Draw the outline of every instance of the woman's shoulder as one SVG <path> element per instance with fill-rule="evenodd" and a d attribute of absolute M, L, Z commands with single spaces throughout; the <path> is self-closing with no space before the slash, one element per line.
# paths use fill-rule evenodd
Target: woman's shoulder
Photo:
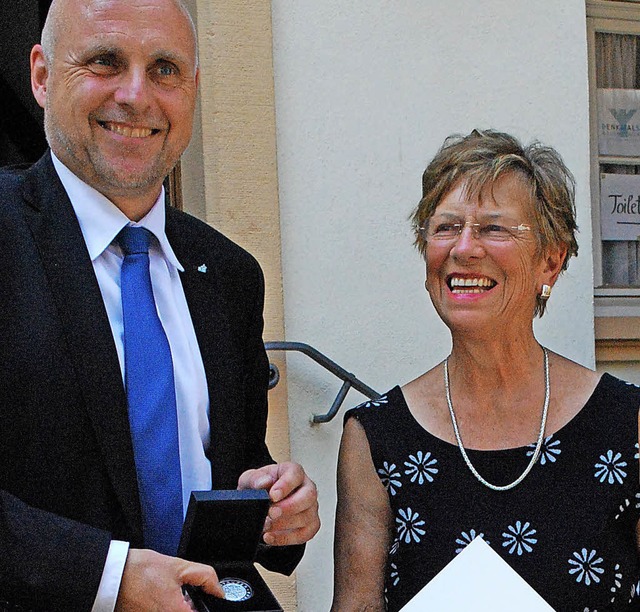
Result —
<path fill-rule="evenodd" d="M 552 378 L 554 374 L 559 387 L 565 390 L 567 394 L 583 398 L 582 405 L 590 401 L 605 401 L 612 400 L 619 401 L 623 400 L 637 405 L 640 400 L 640 386 L 626 381 L 606 372 L 595 371 L 576 363 L 565 357 L 556 354 L 551 370 Z"/>
<path fill-rule="evenodd" d="M 344 416 L 345 424 L 349 418 L 354 418 L 360 421 L 371 419 L 377 419 L 384 418 L 388 412 L 403 408 L 404 400 L 400 386 L 396 385 L 385 393 L 375 398 L 371 398 L 348 410 Z"/>
<path fill-rule="evenodd" d="M 410 408 L 417 397 L 432 397 L 436 392 L 436 377 L 441 386 L 441 375 L 438 379 L 437 373 L 440 366 L 436 366 L 408 383 L 394 386 L 388 391 L 377 398 L 370 399 L 358 405 L 346 412 L 344 422 L 353 417 L 359 420 L 363 418 L 375 419 L 398 418 L 402 415 L 410 416 Z"/>
<path fill-rule="evenodd" d="M 442 364 L 439 364 L 402 386 L 402 392 L 409 406 L 415 403 L 428 403 L 428 400 L 443 393 L 444 389 Z"/>
<path fill-rule="evenodd" d="M 550 412 L 547 424 L 547 431 L 568 436 L 571 431 L 580 439 L 588 440 L 592 443 L 619 440 L 626 445 L 628 439 L 638 441 L 638 417 L 640 406 L 640 387 L 609 374 L 590 370 L 557 355 L 553 362 L 556 368 L 551 368 L 552 394 L 556 399 L 554 412 Z"/>
<path fill-rule="evenodd" d="M 610 405 L 615 405 L 624 409 L 629 408 L 635 411 L 640 410 L 640 386 L 632 382 L 627 381 L 606 372 L 604 372 L 594 392 L 593 396 L 594 400 Z"/>

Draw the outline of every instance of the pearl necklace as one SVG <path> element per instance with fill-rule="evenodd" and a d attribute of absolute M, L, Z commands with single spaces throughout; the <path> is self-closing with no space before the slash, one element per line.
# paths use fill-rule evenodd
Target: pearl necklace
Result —
<path fill-rule="evenodd" d="M 470 471 L 482 484 L 491 489 L 497 491 L 505 491 L 513 488 L 522 482 L 532 469 L 540 454 L 544 437 L 546 423 L 550 396 L 549 365 L 548 352 L 546 348 L 542 346 L 544 357 L 545 395 L 540 428 L 537 441 L 536 447 L 532 457 L 528 465 L 522 474 L 516 480 L 509 484 L 501 486 L 495 485 L 490 483 L 480 475 L 471 462 L 464 447 L 460 434 L 451 398 L 448 365 L 448 356 L 444 363 L 444 378 L 446 398 L 457 443 L 463 458 Z"/>

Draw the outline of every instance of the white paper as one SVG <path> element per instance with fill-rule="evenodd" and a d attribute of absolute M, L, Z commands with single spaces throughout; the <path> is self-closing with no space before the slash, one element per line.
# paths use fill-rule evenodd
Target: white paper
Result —
<path fill-rule="evenodd" d="M 553 608 L 543 600 L 541 596 L 481 538 L 477 537 L 428 583 L 411 601 L 402 608 L 401 612 L 473 612 L 477 611 L 504 612 L 554 612 Z"/>
<path fill-rule="evenodd" d="M 601 240 L 636 241 L 640 238 L 640 175 L 618 174 L 611 174 L 601 173 L 601 189 L 600 218 Z"/>

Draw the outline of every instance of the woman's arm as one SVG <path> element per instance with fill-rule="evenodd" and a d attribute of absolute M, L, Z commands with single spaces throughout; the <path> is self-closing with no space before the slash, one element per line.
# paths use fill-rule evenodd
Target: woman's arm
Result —
<path fill-rule="evenodd" d="M 338 464 L 337 506 L 334 551 L 334 597 L 331 612 L 376 612 L 385 610 L 384 593 L 384 584 L 386 561 L 391 538 L 392 516 L 387 493 L 375 471 L 364 429 L 354 417 L 346 422 L 341 443 Z"/>

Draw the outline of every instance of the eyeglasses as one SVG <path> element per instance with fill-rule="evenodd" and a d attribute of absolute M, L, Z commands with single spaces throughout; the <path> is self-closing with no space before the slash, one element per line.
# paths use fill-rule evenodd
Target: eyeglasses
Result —
<path fill-rule="evenodd" d="M 442 241 L 449 241 L 458 239 L 465 227 L 471 227 L 473 237 L 481 241 L 490 242 L 504 242 L 515 239 L 532 230 L 531 226 L 524 224 L 520 224 L 516 226 L 509 226 L 489 221 L 481 223 L 468 221 L 463 223 L 459 222 L 446 221 L 434 222 L 430 221 L 425 225 L 418 228 L 418 230 L 423 239 L 427 241 L 435 240 Z"/>

